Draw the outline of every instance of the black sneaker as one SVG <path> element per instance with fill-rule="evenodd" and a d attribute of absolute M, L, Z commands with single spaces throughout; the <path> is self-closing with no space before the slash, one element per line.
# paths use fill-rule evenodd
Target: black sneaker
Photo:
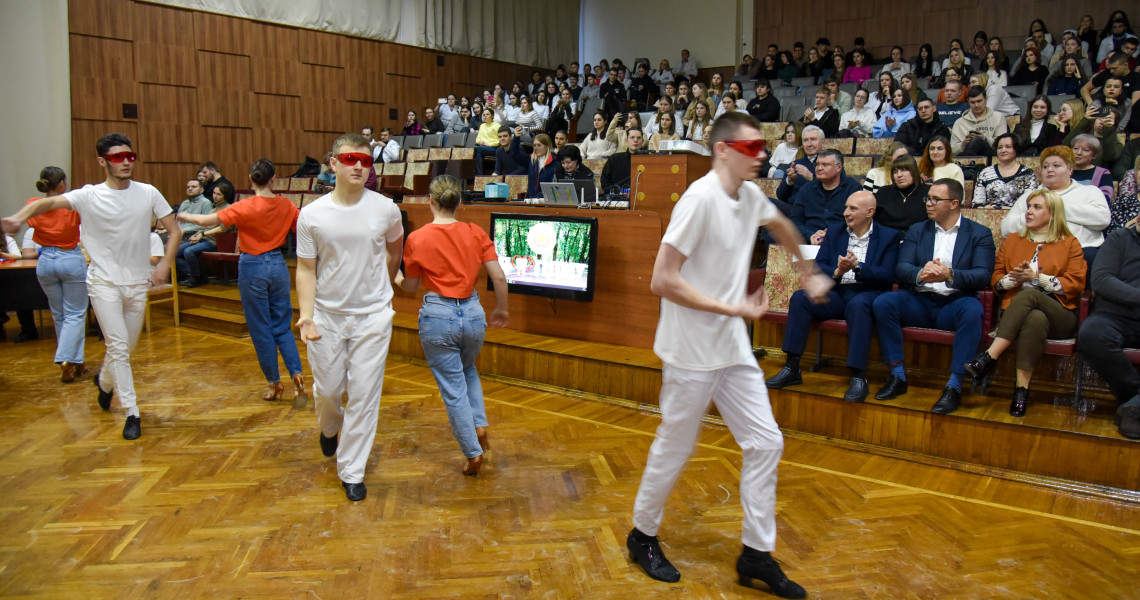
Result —
<path fill-rule="evenodd" d="M 781 598 L 796 599 L 806 598 L 806 591 L 800 586 L 787 578 L 777 563 L 768 552 L 759 551 L 745 546 L 737 564 L 740 585 L 747 587 L 752 587 L 752 579 L 759 579 L 768 585 L 774 594 Z"/>
<path fill-rule="evenodd" d="M 663 553 L 656 536 L 647 536 L 635 528 L 630 533 L 627 539 L 627 547 L 630 553 L 631 560 L 639 564 L 652 579 L 670 583 L 679 581 L 680 573 L 667 559 Z"/>
<path fill-rule="evenodd" d="M 354 502 L 360 501 L 365 498 L 367 493 L 365 484 L 361 483 L 350 483 L 342 482 L 343 487 L 345 488 L 346 498 Z"/>
<path fill-rule="evenodd" d="M 141 434 L 141 421 L 139 416 L 127 416 L 123 431 L 123 438 L 127 440 L 134 440 L 139 438 Z"/>
<path fill-rule="evenodd" d="M 327 457 L 331 457 L 334 456 L 338 448 L 338 434 L 331 437 L 325 437 L 322 432 L 319 437 L 320 445 L 323 455 Z"/>
<path fill-rule="evenodd" d="M 98 392 L 97 400 L 101 409 L 105 411 L 109 411 L 114 391 L 103 391 L 99 384 L 100 380 L 99 373 L 96 374 L 93 380 L 97 388 Z"/>

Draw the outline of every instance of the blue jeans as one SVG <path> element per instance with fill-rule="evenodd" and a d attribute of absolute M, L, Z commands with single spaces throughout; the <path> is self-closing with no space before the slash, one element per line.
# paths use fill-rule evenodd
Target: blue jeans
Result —
<path fill-rule="evenodd" d="M 483 344 L 487 323 L 476 293 L 465 299 L 451 299 L 430 292 L 424 296 L 419 316 L 419 334 L 427 362 L 436 380 L 446 406 L 452 431 L 465 457 L 473 458 L 483 453 L 476 434 L 476 427 L 487 427 L 487 422 L 481 383 L 474 363 Z"/>
<path fill-rule="evenodd" d="M 176 261 L 178 272 L 187 276 L 192 280 L 201 280 L 199 255 L 203 252 L 211 252 L 217 249 L 214 243 L 203 238 L 200 242 L 196 243 L 186 242 L 182 242 L 179 247 L 176 257 Z"/>
<path fill-rule="evenodd" d="M 66 250 L 50 246 L 43 246 L 36 269 L 37 278 L 48 300 L 52 315 L 57 341 L 55 362 L 85 363 L 84 345 L 88 298 L 86 282 L 87 264 L 82 252 L 77 248 Z"/>
<path fill-rule="evenodd" d="M 283 256 L 277 251 L 271 251 L 261 255 L 241 254 L 239 260 L 238 282 L 245 318 L 261 369 L 267 381 L 274 384 L 280 380 L 277 356 L 279 352 L 291 376 L 301 373 L 302 368 L 295 338 L 291 330 L 293 313 L 290 297 L 290 276 Z"/>

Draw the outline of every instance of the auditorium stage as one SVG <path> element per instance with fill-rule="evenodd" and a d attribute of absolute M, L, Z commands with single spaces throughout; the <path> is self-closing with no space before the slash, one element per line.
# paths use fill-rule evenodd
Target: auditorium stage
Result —
<path fill-rule="evenodd" d="M 386 373 L 379 431 L 366 475 L 369 497 L 358 505 L 345 500 L 332 461 L 320 455 L 313 411 L 260 400 L 260 375 L 249 339 L 173 325 L 169 315 L 156 311 L 152 333 L 143 333 L 134 361 L 143 418 L 143 437 L 134 443 L 121 440 L 122 409 L 99 410 L 90 381 L 62 385 L 52 361 L 53 340 L 0 345 L 4 402 L 0 404 L 0 505 L 6 541 L 0 546 L 0 596 L 30 598 L 368 597 L 375 598 L 511 597 L 516 598 L 770 598 L 736 585 L 732 566 L 740 550 L 739 449 L 713 416 L 702 430 L 696 451 L 666 507 L 663 546 L 683 573 L 679 584 L 652 583 L 629 562 L 623 544 L 634 496 L 658 419 L 646 388 L 656 367 L 644 350 L 581 346 L 559 339 L 529 349 L 533 358 L 509 349 L 518 332 L 493 331 L 483 361 L 505 373 L 484 377 L 493 448 L 492 469 L 480 479 L 466 478 L 430 373 L 408 352 L 414 335 L 402 316 Z M 1128 597 L 1135 594 L 1140 507 L 1127 492 L 1058 485 L 997 470 L 977 470 L 787 430 L 778 493 L 778 559 L 813 598 L 1058 597 Z M 104 345 L 88 337 L 87 360 L 97 366 Z M 822 396 L 816 410 L 838 402 L 834 415 L 847 416 L 848 405 Z M 807 376 L 812 390 L 839 376 L 826 373 Z M 910 409 L 869 404 L 851 411 L 904 411 Z M 776 395 L 777 412 L 804 400 Z M 557 381 L 578 381 L 582 391 L 556 386 Z M 530 373 L 531 380 L 515 379 L 509 369 Z"/>

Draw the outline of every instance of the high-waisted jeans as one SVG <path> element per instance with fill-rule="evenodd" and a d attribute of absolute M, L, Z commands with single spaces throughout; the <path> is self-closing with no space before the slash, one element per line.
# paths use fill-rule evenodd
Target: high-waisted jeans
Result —
<path fill-rule="evenodd" d="M 239 260 L 238 282 L 245 318 L 261 369 L 267 381 L 273 383 L 280 381 L 277 357 L 279 351 L 290 376 L 302 373 L 302 368 L 296 341 L 291 329 L 293 313 L 290 296 L 290 276 L 284 259 L 280 252 L 272 251 L 261 255 L 241 254 Z"/>
<path fill-rule="evenodd" d="M 484 311 L 476 294 L 464 299 L 447 298 L 434 293 L 428 293 L 424 297 L 419 316 L 419 331 L 421 343 L 429 366 L 436 380 L 448 413 L 451 429 L 465 457 L 473 458 L 484 453 L 477 439 L 476 428 L 488 426 L 480 379 L 474 364 L 483 344 L 487 324 Z"/>
<path fill-rule="evenodd" d="M 37 277 L 49 303 L 57 340 L 55 363 L 85 363 L 84 351 L 86 316 L 88 305 L 88 292 L 86 283 L 87 263 L 80 248 L 66 250 L 53 246 L 43 246 L 36 268 Z"/>

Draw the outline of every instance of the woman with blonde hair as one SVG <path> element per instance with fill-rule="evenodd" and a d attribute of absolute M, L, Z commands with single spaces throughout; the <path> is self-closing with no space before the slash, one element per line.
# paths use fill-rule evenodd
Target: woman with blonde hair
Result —
<path fill-rule="evenodd" d="M 692 98 L 685 112 L 684 121 L 687 123 L 692 120 L 694 114 L 698 103 L 702 103 L 706 105 L 710 118 L 716 112 L 717 106 L 715 102 L 711 97 L 707 87 L 702 82 L 693 82 L 691 86 Z"/>
<path fill-rule="evenodd" d="M 881 157 L 876 166 L 869 170 L 865 177 L 863 184 L 864 189 L 873 193 L 877 193 L 879 189 L 894 183 L 892 175 L 892 165 L 895 159 L 908 155 L 908 148 L 900 142 L 892 142 Z"/>
<path fill-rule="evenodd" d="M 1060 195 L 1047 189 L 1039 189 L 1027 194 L 1024 226 L 1020 231 L 1007 235 L 1001 244 L 995 262 L 992 285 L 1001 298 L 1001 315 L 993 343 L 964 367 L 976 378 L 983 377 L 993 369 L 999 357 L 1016 342 L 1016 384 L 1009 412 L 1013 417 L 1025 416 L 1028 399 L 1028 392 L 1034 369 L 1044 350 L 1046 340 L 1074 337 L 1078 323 L 1078 305 L 1086 283 L 1087 267 L 1080 242 L 1067 227 L 1065 202 Z"/>
<path fill-rule="evenodd" d="M 686 139 L 701 143 L 706 146 L 708 145 L 708 136 L 712 121 L 712 114 L 707 105 L 702 102 L 693 102 L 694 113 L 691 119 L 686 120 Z"/>
<path fill-rule="evenodd" d="M 1059 145 L 1068 146 L 1076 135 L 1088 131 L 1085 125 L 1087 109 L 1084 101 L 1079 98 L 1072 98 L 1062 103 L 1054 118 L 1055 123 L 1062 138 Z"/>
<path fill-rule="evenodd" d="M 443 175 L 434 179 L 429 186 L 429 205 L 434 221 L 415 230 L 407 237 L 403 257 L 404 267 L 394 279 L 396 286 L 409 293 L 415 293 L 422 281 L 427 290 L 419 314 L 419 335 L 426 360 L 436 380 L 447 411 L 452 432 L 465 458 L 463 475 L 479 476 L 489 448 L 487 430 L 488 424 L 481 385 L 475 362 L 483 344 L 487 326 L 504 327 L 509 323 L 507 282 L 492 241 L 483 229 L 473 224 L 459 221 L 455 215 L 462 196 L 463 184 L 453 176 Z M 496 306 L 488 321 L 475 288 L 482 268 L 494 284 Z"/>

